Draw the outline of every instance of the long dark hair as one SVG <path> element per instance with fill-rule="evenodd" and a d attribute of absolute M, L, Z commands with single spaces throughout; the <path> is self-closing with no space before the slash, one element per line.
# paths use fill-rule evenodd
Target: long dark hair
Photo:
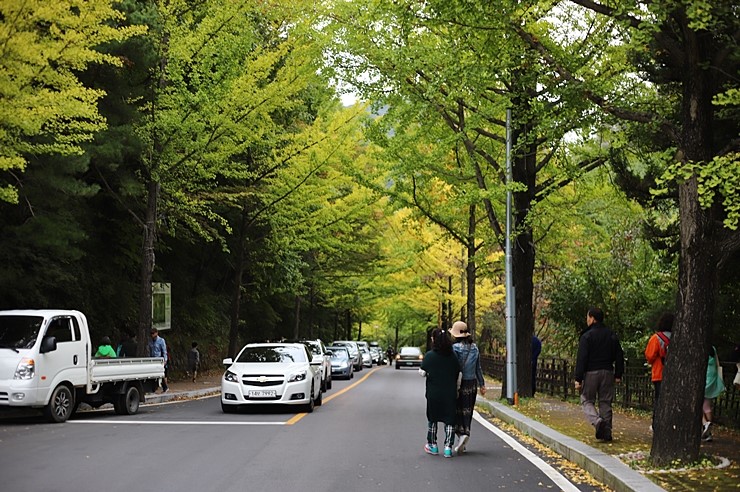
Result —
<path fill-rule="evenodd" d="M 666 331 L 671 332 L 674 321 L 674 315 L 669 312 L 665 312 L 659 319 L 656 324 L 656 331 Z"/>
<path fill-rule="evenodd" d="M 452 341 L 449 333 L 445 330 L 440 329 L 436 329 L 432 332 L 433 348 L 434 351 L 444 355 L 448 355 L 452 353 Z"/>

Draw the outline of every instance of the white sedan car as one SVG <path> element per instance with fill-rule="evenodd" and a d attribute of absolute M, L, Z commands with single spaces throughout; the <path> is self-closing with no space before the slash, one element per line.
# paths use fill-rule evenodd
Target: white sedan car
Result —
<path fill-rule="evenodd" d="M 320 363 L 312 363 L 312 356 L 306 346 L 300 343 L 261 343 L 246 345 L 235 359 L 224 359 L 223 363 L 228 367 L 223 376 L 221 387 L 221 405 L 224 413 L 233 413 L 241 406 L 252 404 L 270 404 L 301 405 L 306 412 L 312 412 L 315 406 L 322 405 L 321 376 Z"/>

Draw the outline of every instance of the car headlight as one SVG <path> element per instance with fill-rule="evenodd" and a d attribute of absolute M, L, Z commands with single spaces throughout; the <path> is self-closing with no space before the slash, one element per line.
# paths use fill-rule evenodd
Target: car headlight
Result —
<path fill-rule="evenodd" d="M 307 373 L 308 372 L 304 370 L 297 373 L 292 374 L 289 379 L 288 382 L 302 381 L 306 379 Z"/>
<path fill-rule="evenodd" d="M 35 363 L 33 359 L 25 357 L 23 357 L 20 362 L 19 362 L 14 374 L 14 380 L 29 380 L 33 378 L 35 374 Z"/>
<path fill-rule="evenodd" d="M 227 381 L 234 382 L 238 382 L 238 378 L 236 374 L 232 372 L 227 370 L 224 375 L 224 379 Z"/>

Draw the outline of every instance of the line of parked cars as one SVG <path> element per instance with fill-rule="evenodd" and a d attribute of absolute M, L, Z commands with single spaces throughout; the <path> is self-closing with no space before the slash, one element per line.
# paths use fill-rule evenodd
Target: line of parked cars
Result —
<path fill-rule="evenodd" d="M 323 393 L 332 388 L 332 378 L 352 379 L 355 372 L 371 366 L 375 363 L 379 365 L 386 360 L 376 341 L 372 344 L 362 341 L 339 340 L 328 346 L 318 339 L 267 343 L 255 343 L 246 345 L 234 359 L 224 359 L 223 363 L 227 368 L 222 378 L 221 405 L 223 413 L 231 413 L 237 411 L 239 407 L 254 404 L 276 404 L 301 406 L 302 410 L 309 413 L 322 404 Z"/>

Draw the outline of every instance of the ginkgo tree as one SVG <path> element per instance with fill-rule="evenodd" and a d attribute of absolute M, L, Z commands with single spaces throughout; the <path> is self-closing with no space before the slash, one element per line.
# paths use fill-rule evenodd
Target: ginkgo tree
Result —
<path fill-rule="evenodd" d="M 337 40 L 334 59 L 338 67 L 366 98 L 384 107 L 379 129 L 369 135 L 378 144 L 412 159 L 398 158 L 397 171 L 406 177 L 409 191 L 421 183 L 426 171 L 443 177 L 459 190 L 460 201 L 468 206 L 458 210 L 458 229 L 469 235 L 504 245 L 505 147 L 506 108 L 512 109 L 511 133 L 515 245 L 512 256 L 516 303 L 517 358 L 520 364 L 517 381 L 519 393 L 526 396 L 531 390 L 530 343 L 534 329 L 533 278 L 535 264 L 534 229 L 539 226 L 530 214 L 547 195 L 582 174 L 607 162 L 599 147 L 582 145 L 591 137 L 596 120 L 584 101 L 558 86 L 543 86 L 539 81 L 548 69 L 534 62 L 535 57 L 527 52 L 526 44 L 515 36 L 501 36 L 508 26 L 498 12 L 484 8 L 470 8 L 468 2 L 356 1 L 341 2 L 332 17 Z M 420 158 L 413 158 L 413 135 L 435 150 Z M 592 63 L 586 54 L 574 61 L 574 67 Z M 465 239 L 473 257 L 477 246 Z M 428 210 L 431 217 L 441 210 Z M 425 196 L 419 187 L 417 196 Z"/>
<path fill-rule="evenodd" d="M 675 187 L 678 191 L 680 243 L 677 319 L 656 416 L 656 425 L 651 456 L 654 463 L 661 466 L 679 460 L 692 463 L 699 458 L 703 391 L 719 282 L 718 273 L 740 249 L 740 231 L 738 227 L 738 117 L 738 58 L 737 34 L 740 24 L 735 1 L 601 2 L 590 0 L 572 0 L 554 5 L 533 2 L 526 11 L 519 2 L 495 2 L 506 25 L 502 31 L 523 40 L 530 54 L 550 70 L 540 82 L 545 86 L 560 86 L 593 106 L 593 110 L 626 136 L 617 144 L 638 146 L 662 155 L 665 174 L 656 189 Z M 595 55 L 594 62 L 579 69 L 573 63 L 574 55 L 610 53 L 611 64 Z M 525 26 L 520 20 L 526 16 L 536 19 Z M 555 23 L 561 27 L 556 31 L 547 29 Z"/>
<path fill-rule="evenodd" d="M 270 172 L 287 160 L 279 152 L 290 147 L 296 132 L 287 132 L 278 116 L 301 104 L 300 94 L 317 76 L 321 51 L 300 28 L 310 21 L 310 9 L 287 8 L 280 3 L 245 0 L 224 4 L 215 0 L 197 3 L 174 0 L 156 3 L 158 18 L 150 30 L 150 43 L 158 49 L 158 61 L 151 80 L 152 98 L 142 107 L 143 117 L 138 130 L 144 149 L 139 172 L 145 188 L 145 210 L 135 218 L 143 230 L 141 257 L 139 340 L 141 351 L 150 322 L 151 286 L 157 237 L 165 223 L 167 233 L 175 235 L 180 227 L 193 231 L 205 239 L 214 240 L 231 231 L 229 223 L 215 211 L 217 204 L 212 199 L 227 200 L 223 193 L 212 193 L 217 182 L 253 180 L 256 172 Z M 269 162 L 257 170 L 249 164 L 250 149 L 265 147 Z"/>
<path fill-rule="evenodd" d="M 81 144 L 92 139 L 95 133 L 105 128 L 105 122 L 99 113 L 97 105 L 104 92 L 84 85 L 79 78 L 79 73 L 91 64 L 121 65 L 121 60 L 98 49 L 102 44 L 121 41 L 146 32 L 143 26 L 120 26 L 124 15 L 114 7 L 118 2 L 111 0 L 63 0 L 50 2 L 42 0 L 4 0 L 0 5 L 0 171 L 4 172 L 0 186 L 0 200 L 13 203 L 18 201 L 17 187 L 22 186 L 22 174 L 29 162 L 29 156 L 47 154 L 78 155 L 83 153 Z"/>

